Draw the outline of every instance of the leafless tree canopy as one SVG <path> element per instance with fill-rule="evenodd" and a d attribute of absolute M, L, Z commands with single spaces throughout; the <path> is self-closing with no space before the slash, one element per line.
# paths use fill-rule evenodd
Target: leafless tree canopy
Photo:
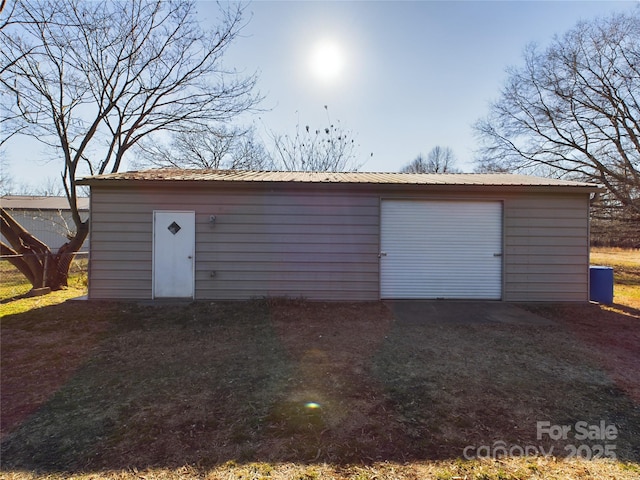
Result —
<path fill-rule="evenodd" d="M 162 143 L 156 139 L 140 142 L 136 163 L 143 166 L 207 169 L 264 170 L 272 169 L 272 162 L 262 143 L 253 127 L 243 129 L 235 127 L 218 126 L 192 130 L 186 130 L 175 133 L 168 143 Z"/>
<path fill-rule="evenodd" d="M 88 231 L 88 225 L 80 219 L 76 206 L 76 178 L 78 174 L 116 172 L 120 168 L 124 155 L 143 138 L 160 131 L 178 132 L 184 129 L 204 128 L 213 123 L 227 122 L 256 105 L 259 98 L 252 93 L 256 80 L 255 76 L 242 77 L 222 66 L 222 57 L 243 26 L 241 6 L 228 6 L 220 9 L 218 27 L 215 31 L 203 31 L 197 21 L 194 2 L 185 0 L 140 0 L 112 1 L 58 0 L 18 0 L 9 18 L 2 18 L 0 36 L 0 81 L 9 94 L 3 96 L 2 112 L 4 139 L 18 131 L 52 147 L 59 158 L 64 189 L 69 199 L 77 231 L 76 236 L 56 255 L 67 255 L 78 250 Z M 40 257 L 51 253 L 34 238 L 30 245 L 3 245 L 3 252 L 15 249 L 37 250 Z M 3 212 L 3 228 L 13 228 L 7 212 Z"/>
<path fill-rule="evenodd" d="M 401 168 L 401 173 L 459 173 L 459 169 L 455 168 L 456 159 L 452 149 L 448 147 L 435 146 L 428 154 L 426 158 L 421 154 L 408 164 Z"/>
<path fill-rule="evenodd" d="M 8 18 L 11 16 L 14 5 L 12 5 L 7 9 L 7 4 L 7 0 L 0 0 L 0 14 L 4 14 L 3 18 L 0 18 L 0 30 L 6 26 L 8 22 Z M 11 11 L 7 14 L 7 10 Z"/>
<path fill-rule="evenodd" d="M 291 136 L 287 134 L 272 134 L 273 146 L 273 162 L 277 168 L 288 171 L 314 171 L 318 172 L 325 171 L 329 172 L 356 171 L 363 165 L 358 162 L 357 155 L 358 146 L 352 132 L 341 127 L 339 122 L 333 123 L 330 118 L 326 104 L 324 108 L 327 113 L 327 125 L 320 128 L 314 128 L 308 125 L 301 129 L 300 122 L 296 126 L 295 135 Z"/>
<path fill-rule="evenodd" d="M 579 24 L 565 35 L 556 38 L 545 51 L 531 45 L 525 50 L 523 66 L 509 69 L 507 82 L 499 98 L 491 107 L 487 118 L 477 123 L 476 129 L 483 143 L 479 161 L 480 169 L 530 172 L 592 180 L 605 185 L 621 205 L 640 213 L 640 12 L 637 8 L 632 14 L 622 14 Z"/>

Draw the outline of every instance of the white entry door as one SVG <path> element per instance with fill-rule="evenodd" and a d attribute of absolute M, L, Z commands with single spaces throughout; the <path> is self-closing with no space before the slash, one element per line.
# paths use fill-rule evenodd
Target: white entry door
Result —
<path fill-rule="evenodd" d="M 501 299 L 502 292 L 502 203 L 492 201 L 435 201 L 383 200 L 381 206 L 381 249 L 380 258 L 382 298 L 451 299 Z"/>
<path fill-rule="evenodd" d="M 153 262 L 153 298 L 194 298 L 195 232 L 195 212 L 189 211 L 154 211 Z"/>

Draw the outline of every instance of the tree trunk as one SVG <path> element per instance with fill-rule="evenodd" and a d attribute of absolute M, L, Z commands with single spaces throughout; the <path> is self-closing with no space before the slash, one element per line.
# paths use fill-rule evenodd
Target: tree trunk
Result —
<path fill-rule="evenodd" d="M 75 254 L 79 251 L 88 234 L 88 225 L 86 221 L 78 225 L 76 235 L 58 249 L 56 253 L 52 252 L 50 248 L 26 230 L 4 209 L 0 208 L 1 232 L 10 245 L 0 242 L 1 254 L 20 271 L 31 284 L 34 289 L 49 287 L 52 291 L 59 290 L 68 285 L 68 272 Z"/>
<path fill-rule="evenodd" d="M 70 267 L 75 255 L 80 249 L 88 234 L 89 229 L 87 221 L 80 224 L 76 234 L 71 240 L 60 247 L 56 254 L 52 255 L 49 260 L 48 271 L 46 277 L 46 286 L 50 287 L 52 291 L 61 289 L 63 287 L 68 285 L 68 276 Z"/>

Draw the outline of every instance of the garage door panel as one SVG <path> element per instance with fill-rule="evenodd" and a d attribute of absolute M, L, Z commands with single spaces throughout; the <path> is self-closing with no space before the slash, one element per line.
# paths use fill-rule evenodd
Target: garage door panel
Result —
<path fill-rule="evenodd" d="M 381 210 L 381 297 L 386 298 L 440 298 L 463 299 L 500 299 L 502 295 L 502 202 L 474 202 L 383 200 Z"/>

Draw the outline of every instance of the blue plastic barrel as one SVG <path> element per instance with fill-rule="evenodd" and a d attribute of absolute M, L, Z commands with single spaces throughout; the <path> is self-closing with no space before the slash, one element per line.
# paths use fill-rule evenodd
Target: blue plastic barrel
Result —
<path fill-rule="evenodd" d="M 610 305 L 613 303 L 613 289 L 614 283 L 613 268 L 604 266 L 590 266 L 590 300 L 596 302 L 603 304 Z"/>

